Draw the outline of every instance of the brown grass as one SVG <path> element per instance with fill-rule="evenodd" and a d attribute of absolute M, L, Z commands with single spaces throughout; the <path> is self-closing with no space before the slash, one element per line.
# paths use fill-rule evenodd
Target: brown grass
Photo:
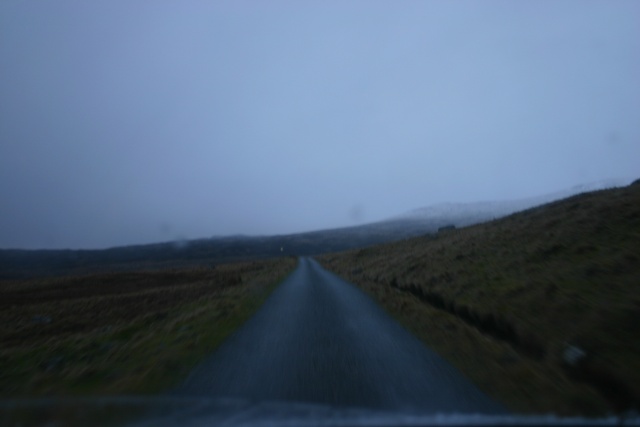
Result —
<path fill-rule="evenodd" d="M 503 219 L 458 230 L 319 258 L 325 266 L 364 288 L 418 336 L 450 360 L 484 389 L 516 410 L 528 412 L 555 412 L 563 414 L 595 414 L 638 407 L 640 400 L 640 293 L 640 185 L 589 193 L 512 215 Z M 573 366 L 565 363 L 563 355 L 570 345 L 580 348 L 587 356 Z"/>
<path fill-rule="evenodd" d="M 196 363 L 215 348 L 253 313 L 275 285 L 295 267 L 295 259 L 288 259 L 220 265 L 215 268 L 197 268 L 98 274 L 76 277 L 0 282 L 0 395 L 6 397 L 42 395 L 147 393 L 162 390 L 184 377 Z"/>

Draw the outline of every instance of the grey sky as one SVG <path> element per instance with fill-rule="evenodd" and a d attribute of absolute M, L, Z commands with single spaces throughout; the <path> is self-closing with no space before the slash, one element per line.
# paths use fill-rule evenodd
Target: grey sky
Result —
<path fill-rule="evenodd" d="M 640 1 L 314 1 L 31 1 L 3 0 L 0 4 L 0 248 L 92 248 L 229 234 L 266 234 L 295 232 L 373 221 L 438 202 L 509 199 L 538 195 L 601 179 L 640 176 Z"/>

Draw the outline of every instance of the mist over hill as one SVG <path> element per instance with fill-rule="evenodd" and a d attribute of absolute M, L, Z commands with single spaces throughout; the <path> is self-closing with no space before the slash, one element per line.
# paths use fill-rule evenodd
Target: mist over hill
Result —
<path fill-rule="evenodd" d="M 14 279 L 52 275 L 83 274 L 98 271 L 115 271 L 182 267 L 190 265 L 204 265 L 213 267 L 217 264 L 250 259 L 259 259 L 282 256 L 315 255 L 369 246 L 426 234 L 437 233 L 440 228 L 450 226 L 461 227 L 491 220 L 580 193 L 628 185 L 632 179 L 616 179 L 581 185 L 565 190 L 537 197 L 507 201 L 491 201 L 472 203 L 444 203 L 417 209 L 387 220 L 356 226 L 285 235 L 265 236 L 247 236 L 241 235 L 207 238 L 185 241 L 118 247 L 100 250 L 0 250 L 0 279 Z"/>
<path fill-rule="evenodd" d="M 573 196 L 582 193 L 629 185 L 634 180 L 628 179 L 612 179 L 577 185 L 568 189 L 539 196 L 514 200 L 494 201 L 485 201 L 469 203 L 443 203 L 415 209 L 393 219 L 412 222 L 422 225 L 431 231 L 437 231 L 437 227 L 449 225 L 454 225 L 458 227 L 470 225 L 495 219 L 534 207 Z"/>

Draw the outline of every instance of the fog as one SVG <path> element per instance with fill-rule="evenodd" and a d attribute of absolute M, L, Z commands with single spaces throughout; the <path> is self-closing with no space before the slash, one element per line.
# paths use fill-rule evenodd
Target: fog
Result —
<path fill-rule="evenodd" d="M 636 1 L 351 1 L 347 2 L 247 1 L 4 1 L 0 2 L 0 248 L 94 248 L 234 234 L 279 234 L 351 225 L 382 219 L 433 203 L 515 199 L 539 195 L 603 179 L 640 177 L 640 3 Z"/>

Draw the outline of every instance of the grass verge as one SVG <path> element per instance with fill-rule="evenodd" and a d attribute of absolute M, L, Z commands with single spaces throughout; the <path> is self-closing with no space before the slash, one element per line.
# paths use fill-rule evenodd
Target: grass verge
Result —
<path fill-rule="evenodd" d="M 220 265 L 215 268 L 172 269 L 163 271 L 112 273 L 52 279 L 0 282 L 0 396 L 12 398 L 42 396 L 141 394 L 160 392 L 182 380 L 192 368 L 253 314 L 272 290 L 295 266 L 294 258 L 276 260 Z"/>
<path fill-rule="evenodd" d="M 584 194 L 512 215 L 500 220 L 448 232 L 365 249 L 318 257 L 324 266 L 365 289 L 402 323 L 430 346 L 449 360 L 483 389 L 518 412 L 533 413 L 553 412 L 562 415 L 593 415 L 637 409 L 640 401 L 640 292 L 640 184 L 627 187 Z"/>

